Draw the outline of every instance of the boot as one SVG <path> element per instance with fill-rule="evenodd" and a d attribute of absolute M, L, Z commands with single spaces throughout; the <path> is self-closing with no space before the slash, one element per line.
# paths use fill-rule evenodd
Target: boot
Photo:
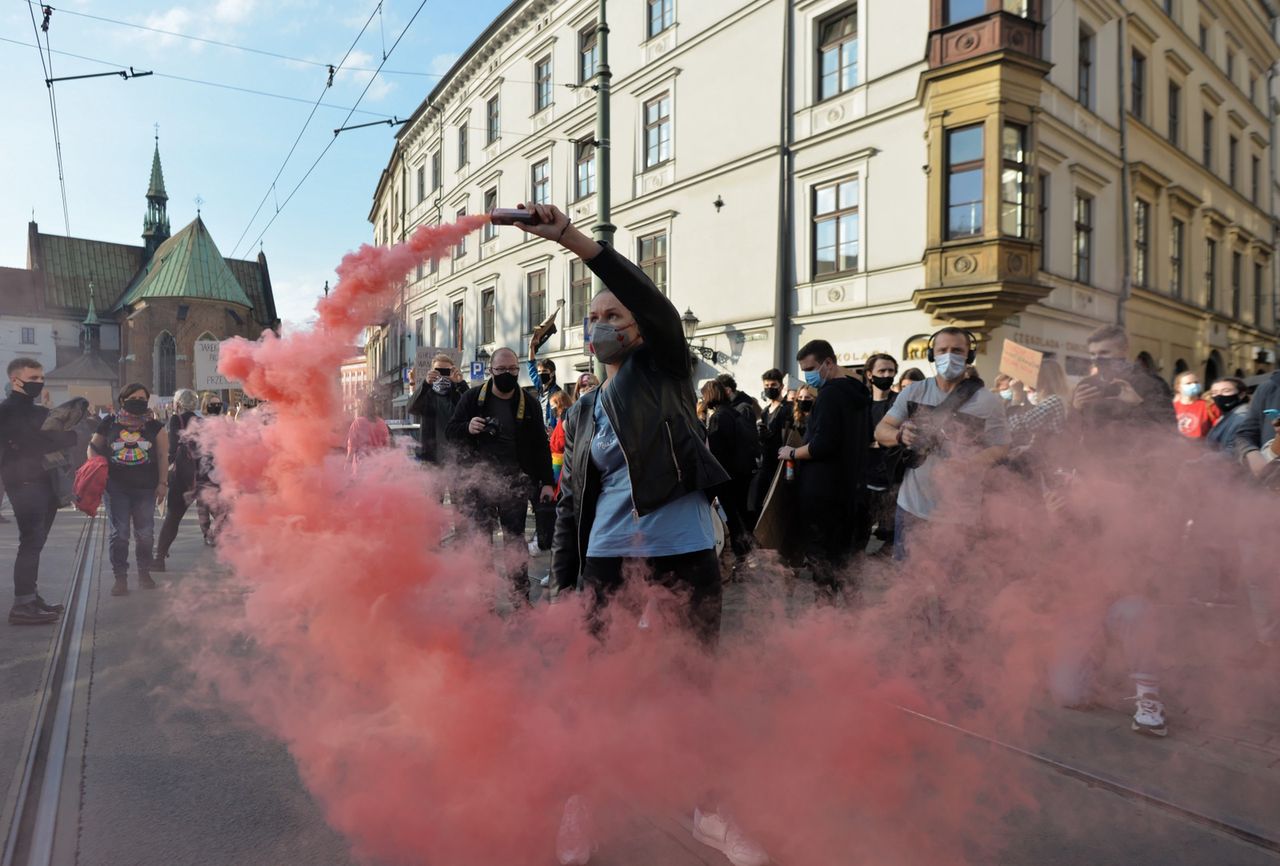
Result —
<path fill-rule="evenodd" d="M 166 562 L 167 554 L 157 556 L 152 560 L 151 567 L 151 572 L 166 573 Z"/>
<path fill-rule="evenodd" d="M 158 584 L 153 580 L 148 572 L 144 571 L 139 571 L 139 587 L 146 590 L 153 590 L 158 588 Z"/>
<path fill-rule="evenodd" d="M 127 575 L 116 575 L 114 581 L 111 591 L 111 596 L 124 596 L 130 593 L 127 584 Z"/>

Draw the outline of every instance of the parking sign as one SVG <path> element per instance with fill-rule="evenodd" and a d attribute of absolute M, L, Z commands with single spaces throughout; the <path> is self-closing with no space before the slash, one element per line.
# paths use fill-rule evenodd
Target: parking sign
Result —
<path fill-rule="evenodd" d="M 484 363 L 477 361 L 473 361 L 470 365 L 470 379 L 473 381 L 477 381 L 484 378 Z"/>

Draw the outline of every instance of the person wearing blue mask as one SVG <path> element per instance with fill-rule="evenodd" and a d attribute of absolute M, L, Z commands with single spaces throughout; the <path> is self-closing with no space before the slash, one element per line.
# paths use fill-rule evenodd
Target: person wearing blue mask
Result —
<path fill-rule="evenodd" d="M 818 391 L 804 434 L 804 442 L 800 447 L 784 446 L 778 450 L 778 459 L 795 462 L 794 499 L 797 510 L 796 520 L 804 562 L 812 571 L 820 602 L 834 603 L 845 588 L 849 560 L 854 551 L 857 527 L 866 523 L 867 498 L 865 489 L 868 443 L 872 433 L 870 392 L 863 382 L 839 366 L 831 343 L 821 339 L 807 342 L 796 355 L 805 383 Z"/>
<path fill-rule="evenodd" d="M 988 470 L 1008 454 L 1010 442 L 1003 401 L 994 393 L 985 389 L 981 378 L 965 378 L 966 368 L 976 360 L 976 340 L 970 332 L 949 326 L 931 336 L 928 353 L 937 375 L 906 387 L 877 427 L 874 435 L 882 447 L 905 447 L 907 468 L 898 495 L 895 525 L 895 559 L 902 561 L 909 554 L 909 539 L 926 523 L 932 522 L 966 526 L 976 525 L 981 515 L 982 480 Z M 963 492 L 963 503 L 955 500 Z"/>
<path fill-rule="evenodd" d="M 1202 398 L 1202 389 L 1199 377 L 1195 372 L 1188 371 L 1179 375 L 1175 382 L 1175 394 L 1173 401 L 1179 433 L 1188 439 L 1199 440 L 1205 438 L 1220 415 L 1214 404 Z"/>

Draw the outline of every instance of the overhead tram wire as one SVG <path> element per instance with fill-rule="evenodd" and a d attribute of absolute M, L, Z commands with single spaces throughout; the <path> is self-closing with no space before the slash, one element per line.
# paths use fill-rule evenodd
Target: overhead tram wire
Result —
<path fill-rule="evenodd" d="M 328 67 L 328 77 L 308 116 L 275 175 L 254 212 L 232 249 L 231 257 L 234 257 L 245 237 L 260 213 L 267 200 L 271 195 L 320 105 L 326 92 L 332 87 L 333 78 L 350 56 L 381 7 L 381 0 L 379 2 L 337 65 Z M 349 121 L 359 104 L 360 99 L 356 100 L 342 125 Z M 361 94 L 361 99 L 368 88 L 368 84 Z M 376 76 L 376 72 L 370 79 L 370 85 Z M 250 251 L 255 244 L 250 244 Z M 276 214 L 280 208 L 277 204 Z"/>
<path fill-rule="evenodd" d="M 336 131 L 326 145 L 306 172 L 278 207 L 275 213 L 249 247 L 250 250 L 259 243 L 271 226 L 329 151 L 338 138 Z M 376 79 L 386 61 L 393 53 L 428 1 L 421 0 L 417 8 L 388 51 L 382 62 L 366 84 L 351 110 L 340 126 L 345 126 Z"/>
<path fill-rule="evenodd" d="M 312 100 L 283 94 L 258 90 L 225 83 L 192 78 L 159 72 L 152 72 L 154 76 L 171 80 L 228 90 L 259 96 L 311 105 Z M 73 58 L 112 67 L 121 68 L 126 65 L 61 50 L 51 50 L 52 54 Z M 39 46 L 0 36 L 0 42 L 31 49 Z M 357 109 L 357 113 L 386 119 L 390 116 L 380 112 Z M 337 110 L 349 110 L 348 106 L 325 104 L 321 107 Z M 42 53 L 44 48 L 38 48 Z"/>
<path fill-rule="evenodd" d="M 64 167 L 61 150 L 60 131 L 57 115 L 57 109 L 52 80 L 52 56 L 50 55 L 46 64 L 45 56 L 40 46 L 40 26 L 36 24 L 33 1 L 28 0 L 28 6 L 36 42 L 35 46 L 39 54 L 49 99 L 52 129 L 54 138 L 56 162 L 58 173 L 64 218 L 64 232 L 70 237 L 69 216 L 66 189 Z M 47 17 L 45 23 L 46 44 L 47 48 Z"/>

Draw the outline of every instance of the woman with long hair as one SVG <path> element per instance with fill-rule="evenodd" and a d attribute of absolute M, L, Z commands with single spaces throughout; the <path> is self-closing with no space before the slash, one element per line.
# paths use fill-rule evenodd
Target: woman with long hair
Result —
<path fill-rule="evenodd" d="M 1069 388 L 1065 372 L 1061 364 L 1053 359 L 1046 358 L 1042 360 L 1035 387 L 1024 386 L 1027 408 L 1023 411 L 1011 412 L 1006 419 L 1015 445 L 1030 445 L 1034 440 L 1043 443 L 1046 439 L 1059 433 L 1064 429 L 1067 421 L 1067 399 Z"/>
<path fill-rule="evenodd" d="M 793 405 L 793 421 L 792 428 L 799 436 L 803 438 L 809 416 L 812 410 L 817 397 L 816 389 L 808 385 L 804 385 L 797 389 Z"/>
<path fill-rule="evenodd" d="M 755 456 L 750 439 L 756 435 L 753 425 L 740 413 L 734 410 L 726 387 L 715 379 L 702 384 L 700 392 L 707 434 L 707 443 L 713 456 L 730 475 L 730 480 L 714 490 L 725 512 L 732 548 L 737 557 L 745 556 L 750 547 L 749 530 L 746 517 L 747 495 L 755 466 Z"/>
<path fill-rule="evenodd" d="M 549 401 L 554 409 L 557 421 L 550 438 L 550 445 L 554 483 L 557 496 L 559 493 L 559 482 L 564 459 L 565 436 L 564 429 L 564 418 L 575 401 L 574 397 L 562 389 L 552 394 Z"/>
<path fill-rule="evenodd" d="M 106 489 L 106 507 L 110 528 L 109 550 L 114 579 L 111 595 L 128 595 L 128 553 L 131 528 L 135 541 L 135 555 L 139 587 L 152 590 L 157 586 L 151 577 L 156 505 L 166 497 L 169 441 L 163 435 L 164 425 L 154 418 L 149 406 L 151 394 L 145 385 L 132 382 L 119 391 L 119 411 L 102 420 L 90 442 L 90 450 L 108 458 L 108 479 Z"/>

